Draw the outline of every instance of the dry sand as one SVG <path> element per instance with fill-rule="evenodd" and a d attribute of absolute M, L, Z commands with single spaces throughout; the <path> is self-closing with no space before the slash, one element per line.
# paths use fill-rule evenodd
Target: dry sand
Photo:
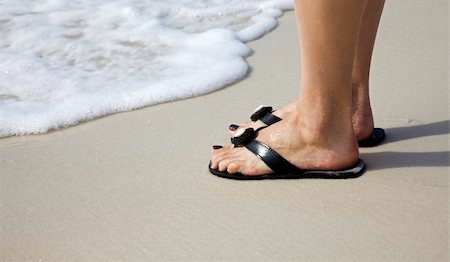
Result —
<path fill-rule="evenodd" d="M 448 234 L 449 115 L 448 106 L 448 44 L 447 1 L 387 1 L 373 61 L 372 94 L 377 126 L 387 128 L 387 141 L 379 147 L 361 150 L 361 157 L 367 161 L 368 170 L 361 178 L 345 180 L 235 181 L 218 178 L 209 174 L 207 168 L 211 144 L 226 143 L 226 129 L 228 124 L 245 119 L 253 108 L 260 104 L 282 105 L 296 97 L 299 78 L 299 56 L 294 14 L 290 12 L 281 18 L 279 27 L 264 38 L 251 43 L 254 53 L 248 60 L 253 70 L 245 80 L 213 94 L 106 117 L 70 128 L 37 136 L 12 137 L 0 140 L 1 204 L 1 261 L 222 261 L 447 261 L 449 257 Z"/>

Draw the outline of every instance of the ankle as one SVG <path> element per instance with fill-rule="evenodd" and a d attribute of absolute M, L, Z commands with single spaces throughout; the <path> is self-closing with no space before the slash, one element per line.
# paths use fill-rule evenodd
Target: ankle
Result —
<path fill-rule="evenodd" d="M 313 157 L 316 163 L 326 163 L 332 169 L 338 169 L 345 168 L 354 164 L 357 160 L 359 156 L 359 150 L 351 122 L 342 126 L 341 128 L 332 128 L 327 124 L 321 123 L 318 121 L 311 120 L 309 121 L 298 121 L 301 126 L 299 129 L 300 133 L 299 139 L 304 143 L 304 145 L 315 152 L 320 152 L 320 154 Z M 322 166 L 318 166 L 315 168 L 319 168 Z"/>
<path fill-rule="evenodd" d="M 369 94 L 368 79 L 360 79 L 357 81 L 355 80 L 352 84 L 352 123 L 356 138 L 360 140 L 364 139 L 370 136 L 372 132 L 374 127 L 374 123 Z"/>
<path fill-rule="evenodd" d="M 374 127 L 374 123 L 372 114 L 370 110 L 369 109 L 369 113 L 363 113 L 357 112 L 353 115 L 352 119 L 352 123 L 355 134 L 357 140 L 362 140 L 367 138 L 372 134 Z"/>
<path fill-rule="evenodd" d="M 346 119 L 341 116 L 330 120 L 329 117 L 324 117 L 320 114 L 309 113 L 305 113 L 306 110 L 294 110 L 287 119 L 289 125 L 293 127 L 300 134 L 301 138 L 306 144 L 313 145 L 320 147 L 328 147 L 333 146 L 336 144 L 347 144 L 349 147 L 356 146 L 355 137 L 352 125 L 351 118 Z"/>

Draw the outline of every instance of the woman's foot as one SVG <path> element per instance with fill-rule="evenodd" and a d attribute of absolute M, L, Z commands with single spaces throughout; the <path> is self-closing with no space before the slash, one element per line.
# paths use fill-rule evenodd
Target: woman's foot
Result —
<path fill-rule="evenodd" d="M 332 125 L 336 123 L 325 125 L 318 123 L 315 118 L 297 115 L 297 109 L 284 117 L 283 121 L 274 124 L 260 131 L 256 139 L 268 145 L 295 166 L 302 169 L 327 170 L 337 170 L 347 168 L 353 165 L 357 162 L 359 154 L 357 144 L 351 125 L 337 127 Z M 228 146 L 212 150 L 211 167 L 220 171 L 226 171 L 229 173 L 240 173 L 246 175 L 258 175 L 267 174 L 273 172 L 265 163 L 244 147 L 238 147 Z"/>

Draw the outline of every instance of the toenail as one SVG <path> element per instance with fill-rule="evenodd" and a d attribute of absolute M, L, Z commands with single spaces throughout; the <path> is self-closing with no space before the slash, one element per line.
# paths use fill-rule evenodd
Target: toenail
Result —
<path fill-rule="evenodd" d="M 215 150 L 222 148 L 224 147 L 220 145 L 213 145 L 212 149 L 213 148 Z"/>
<path fill-rule="evenodd" d="M 229 130 L 234 131 L 239 128 L 239 126 L 234 124 L 232 124 L 229 126 Z"/>

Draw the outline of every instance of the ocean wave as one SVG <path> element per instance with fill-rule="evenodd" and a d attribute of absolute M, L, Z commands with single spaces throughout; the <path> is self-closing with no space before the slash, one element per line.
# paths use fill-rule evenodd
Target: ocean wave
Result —
<path fill-rule="evenodd" d="M 250 54 L 250 49 L 245 43 L 262 36 L 277 25 L 276 19 L 285 11 L 293 8 L 293 0 L 203 0 L 116 0 L 112 1 L 92 0 L 65 1 L 61 0 L 0 0 L 0 137 L 16 135 L 45 133 L 49 130 L 74 125 L 80 122 L 116 112 L 125 111 L 159 103 L 196 96 L 217 90 L 244 77 L 248 69 L 244 58 Z"/>

